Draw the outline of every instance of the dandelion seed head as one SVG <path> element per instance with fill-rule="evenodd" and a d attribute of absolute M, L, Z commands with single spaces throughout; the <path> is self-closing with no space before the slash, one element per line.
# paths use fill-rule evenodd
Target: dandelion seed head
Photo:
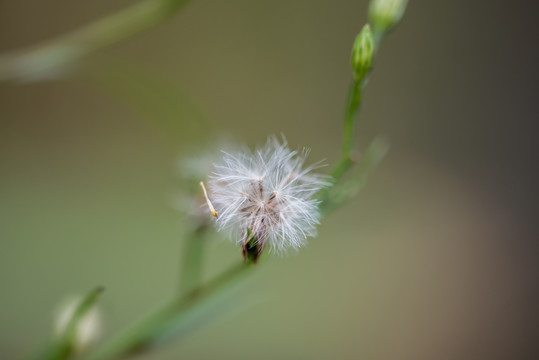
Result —
<path fill-rule="evenodd" d="M 211 201 L 218 213 L 217 224 L 219 230 L 228 231 L 230 238 L 242 245 L 252 237 L 261 249 L 268 247 L 272 252 L 282 253 L 288 249 L 297 249 L 306 244 L 307 237 L 316 236 L 316 227 L 319 222 L 319 202 L 313 195 L 330 183 L 327 176 L 314 173 L 314 169 L 321 166 L 320 163 L 304 167 L 309 150 L 299 151 L 291 150 L 284 139 L 280 141 L 274 137 L 270 137 L 265 145 L 252 152 L 247 150 L 235 153 L 224 152 L 221 161 L 216 163 L 208 184 Z"/>

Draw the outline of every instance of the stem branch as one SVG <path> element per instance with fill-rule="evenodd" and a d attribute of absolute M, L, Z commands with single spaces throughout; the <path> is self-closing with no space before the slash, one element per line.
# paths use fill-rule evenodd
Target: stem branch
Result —
<path fill-rule="evenodd" d="M 201 277 L 204 253 L 208 227 L 206 224 L 202 224 L 195 229 L 192 233 L 190 233 L 186 239 L 182 256 L 182 267 L 180 279 L 180 291 L 182 294 L 186 294 L 194 290 L 199 284 Z"/>
<path fill-rule="evenodd" d="M 352 157 L 351 155 L 354 143 L 354 137 L 356 125 L 356 114 L 358 113 L 361 102 L 362 87 L 362 83 L 353 78 L 349 90 L 346 109 L 344 119 L 344 126 L 343 133 L 341 154 L 339 162 L 332 172 L 331 175 L 336 181 L 341 178 L 348 169 L 353 163 Z"/>
<path fill-rule="evenodd" d="M 172 15 L 184 5 L 189 0 L 144 0 L 116 13 L 102 18 L 71 32 L 29 47 L 6 54 L 0 55 L 0 81 L 17 80 L 34 80 L 54 73 L 64 66 L 96 50 L 136 34 L 160 23 Z"/>
<path fill-rule="evenodd" d="M 252 268 L 251 263 L 247 262 L 236 265 L 206 285 L 195 289 L 185 296 L 179 296 L 170 303 L 128 329 L 123 333 L 111 339 L 103 344 L 86 358 L 86 360 L 95 360 L 116 359 L 131 354 L 145 351 L 157 342 L 171 335 L 186 326 L 191 317 L 203 313 L 221 296 L 248 273 L 248 269 Z"/>

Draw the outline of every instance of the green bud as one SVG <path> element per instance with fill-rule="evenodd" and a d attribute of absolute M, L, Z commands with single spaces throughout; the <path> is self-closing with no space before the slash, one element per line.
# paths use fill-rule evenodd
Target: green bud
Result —
<path fill-rule="evenodd" d="M 407 4 L 407 0 L 371 0 L 369 7 L 369 19 L 375 29 L 384 32 L 388 31 L 399 23 L 404 13 Z"/>
<path fill-rule="evenodd" d="M 351 59 L 351 63 L 354 70 L 356 79 L 360 81 L 368 74 L 372 67 L 374 55 L 374 41 L 372 32 L 370 26 L 366 23 L 356 38 L 352 50 Z"/>

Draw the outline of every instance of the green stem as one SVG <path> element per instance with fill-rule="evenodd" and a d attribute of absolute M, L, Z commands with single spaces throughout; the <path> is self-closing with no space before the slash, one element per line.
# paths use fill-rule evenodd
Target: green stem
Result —
<path fill-rule="evenodd" d="M 62 67 L 96 50 L 124 39 L 156 25 L 165 20 L 181 8 L 189 0 L 144 0 L 114 14 L 102 18 L 69 33 L 27 48 L 0 55 L 0 81 L 15 80 L 31 80 L 53 73 Z"/>
<path fill-rule="evenodd" d="M 144 351 L 160 340 L 175 333 L 184 328 L 192 317 L 205 313 L 211 306 L 235 284 L 244 277 L 253 266 L 249 262 L 237 264 L 205 286 L 195 289 L 186 296 L 180 296 L 167 305 L 128 329 L 123 333 L 107 341 L 86 358 L 86 360 L 96 360 L 115 359 Z"/>
<path fill-rule="evenodd" d="M 182 268 L 180 280 L 180 294 L 186 294 L 194 290 L 199 284 L 202 271 L 203 258 L 206 241 L 208 226 L 204 224 L 198 227 L 191 233 L 189 235 L 185 241 L 182 257 Z"/>
<path fill-rule="evenodd" d="M 368 73 L 360 81 L 356 78 L 353 79 L 349 88 L 345 113 L 344 118 L 344 124 L 340 159 L 330 174 L 333 179 L 333 185 L 323 190 L 317 195 L 321 202 L 321 209 L 323 213 L 327 213 L 331 209 L 335 207 L 335 203 L 334 199 L 330 199 L 336 188 L 341 187 L 340 183 L 342 178 L 354 164 L 353 154 L 353 150 L 357 117 L 361 107 L 363 90 L 368 81 Z M 374 50 L 375 58 L 384 35 L 382 31 L 375 29 L 373 33 L 374 43 Z"/>
<path fill-rule="evenodd" d="M 356 114 L 358 113 L 361 102 L 362 84 L 355 79 L 353 79 L 349 89 L 346 109 L 344 119 L 344 126 L 342 142 L 342 146 L 340 160 L 334 169 L 331 174 L 335 181 L 339 180 L 353 163 L 352 157 L 351 155 L 354 143 L 354 137 L 356 125 Z"/>
<path fill-rule="evenodd" d="M 335 186 L 345 174 L 353 164 L 352 153 L 356 124 L 356 116 L 360 108 L 363 83 L 354 78 L 350 84 L 344 118 L 344 126 L 343 131 L 341 153 L 339 161 L 330 174 L 333 180 L 333 185 L 320 191 L 316 197 L 321 200 L 321 208 L 324 208 L 329 201 L 330 194 Z"/>
<path fill-rule="evenodd" d="M 354 143 L 356 123 L 357 123 L 357 115 L 360 110 L 363 90 L 368 80 L 368 74 L 366 74 L 364 78 L 359 80 L 355 78 L 352 81 L 349 89 L 345 114 L 344 119 L 344 125 L 342 141 L 342 145 L 340 159 L 331 174 L 331 175 L 336 183 L 348 170 L 353 165 L 352 152 Z M 384 33 L 376 29 L 373 31 L 374 45 L 374 49 L 375 57 L 379 48 L 384 35 Z"/>

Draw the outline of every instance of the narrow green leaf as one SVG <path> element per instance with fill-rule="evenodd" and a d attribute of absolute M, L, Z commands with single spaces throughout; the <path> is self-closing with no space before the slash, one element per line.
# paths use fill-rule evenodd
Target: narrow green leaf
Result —
<path fill-rule="evenodd" d="M 355 196 L 365 185 L 369 177 L 386 155 L 390 148 L 389 143 L 385 138 L 378 135 L 370 144 L 360 159 L 358 164 L 350 176 L 345 180 L 337 184 L 333 187 L 322 205 L 322 212 L 327 213 L 347 200 Z"/>

